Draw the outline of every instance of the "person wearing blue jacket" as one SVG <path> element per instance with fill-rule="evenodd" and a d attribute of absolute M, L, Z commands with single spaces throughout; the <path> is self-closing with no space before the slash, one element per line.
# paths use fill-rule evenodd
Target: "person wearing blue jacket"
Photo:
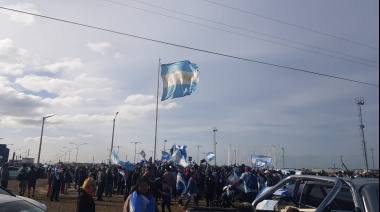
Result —
<path fill-rule="evenodd" d="M 187 189 L 186 189 L 188 197 L 189 197 L 186 201 L 183 207 L 182 208 L 183 210 L 187 210 L 187 206 L 191 200 L 194 200 L 196 206 L 199 206 L 199 203 L 197 195 L 197 190 L 198 192 L 197 186 L 196 179 L 198 175 L 197 176 L 197 171 L 196 173 L 195 171 L 190 173 L 190 178 L 188 182 Z"/>

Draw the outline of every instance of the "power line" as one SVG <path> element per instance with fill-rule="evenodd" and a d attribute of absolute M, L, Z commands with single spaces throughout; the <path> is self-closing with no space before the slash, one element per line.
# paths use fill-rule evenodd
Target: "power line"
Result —
<path fill-rule="evenodd" d="M 371 46 L 344 38 L 333 35 L 319 31 L 308 28 L 294 24 L 276 19 L 264 16 L 256 13 L 252 13 L 248 11 L 246 11 L 236 8 L 226 5 L 222 4 L 209 0 L 204 0 L 204 1 L 217 5 L 224 7 L 241 12 L 256 16 L 267 19 L 273 21 L 288 25 L 305 30 L 320 34 L 338 39 L 348 42 L 363 46 L 377 50 L 379 50 L 379 48 Z"/>
<path fill-rule="evenodd" d="M 314 48 L 325 51 L 342 55 L 362 60 L 375 63 L 379 62 L 375 61 L 355 56 L 340 52 L 320 47 L 307 44 L 296 41 L 294 41 L 276 36 L 271 35 L 259 32 L 244 28 L 235 26 L 220 22 L 200 17 L 170 9 L 151 4 L 143 2 L 136 0 L 129 0 L 142 4 L 157 8 L 175 13 L 186 16 L 198 19 L 225 26 L 257 34 L 277 39 L 285 41 L 292 43 Z M 135 7 L 111 0 L 103 0 L 105 1 L 116 4 L 137 9 L 167 17 L 175 19 L 182 21 L 189 22 L 189 21 L 176 18 L 158 13 Z M 249 36 L 228 31 L 197 23 L 191 22 L 191 23 L 202 26 L 219 30 L 227 32 L 238 35 L 252 38 L 256 39 L 260 39 L 258 38 Z M 261 38 L 262 41 L 270 42 L 274 43 L 272 41 L 262 40 Z M 303 49 L 299 49 L 302 50 L 308 51 L 304 49 Z M 288 47 L 292 47 L 294 46 L 290 46 Z M 317 53 L 319 52 L 315 52 L 313 53 Z M 329 56 L 331 55 L 327 55 L 325 56 Z"/>
<path fill-rule="evenodd" d="M 241 57 L 219 53 L 201 49 L 190 47 L 172 43 L 167 42 L 153 39 L 139 36 L 125 33 L 112 30 L 103 28 L 80 23 L 61 19 L 32 13 L 13 9 L 0 6 L 1 9 L 22 13 L 35 16 L 44 18 L 57 21 L 71 24 L 90 28 L 99 30 L 113 33 L 127 36 L 140 39 L 154 42 L 168 45 L 197 51 L 211 54 L 225 57 L 230 58 L 246 61 L 267 65 L 291 70 L 301 72 L 322 76 L 332 78 L 363 84 L 379 87 L 375 84 L 346 78 L 325 74 L 320 73 L 286 66 L 269 63 Z"/>
<path fill-rule="evenodd" d="M 378 68 L 378 66 L 376 66 L 344 58 L 339 57 L 332 55 L 302 48 L 289 45 L 277 42 L 256 37 L 235 32 L 215 27 L 186 20 L 155 12 L 122 3 L 121 3 L 109 0 L 105 0 L 105 1 L 121 5 L 146 12 L 178 20 L 184 22 L 213 29 L 220 31 L 225 32 L 232 34 L 250 38 L 270 43 L 288 47 L 308 52 L 326 56 L 333 58 L 364 65 L 372 67 Z M 370 60 L 350 55 L 330 50 L 310 45 L 281 38 L 252 31 L 249 32 L 251 32 L 282 40 L 289 42 L 311 47 L 330 52 L 347 56 L 358 59 L 365 60 L 369 62 L 377 63 L 377 62 Z M 156 6 L 149 4 L 146 5 L 157 7 L 161 9 L 165 9 L 174 12 L 174 11 L 164 8 Z M 188 14 L 185 14 L 177 12 L 178 13 L 183 15 L 187 15 Z M 192 17 L 196 17 L 194 16 L 189 15 L 188 16 Z M 207 19 L 200 18 L 200 19 L 207 20 Z M 221 24 L 222 23 L 216 22 L 217 23 Z"/>

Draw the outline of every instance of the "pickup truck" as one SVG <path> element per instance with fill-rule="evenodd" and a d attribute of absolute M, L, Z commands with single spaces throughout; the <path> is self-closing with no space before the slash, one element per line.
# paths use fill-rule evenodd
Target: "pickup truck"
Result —
<path fill-rule="evenodd" d="M 379 212 L 379 178 L 348 178 L 326 177 L 310 175 L 291 175 L 274 186 L 268 188 L 257 196 L 252 205 L 258 212 L 263 211 L 291 211 L 322 212 L 345 212 L 349 211 L 362 212 Z"/>

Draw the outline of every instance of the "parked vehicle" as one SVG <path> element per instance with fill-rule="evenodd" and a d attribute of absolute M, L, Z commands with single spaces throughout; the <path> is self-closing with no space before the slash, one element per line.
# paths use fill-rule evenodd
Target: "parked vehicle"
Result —
<path fill-rule="evenodd" d="M 298 211 L 327 212 L 345 211 L 370 212 L 379 211 L 379 178 L 348 178 L 326 177 L 311 175 L 293 175 L 286 178 L 274 186 L 271 187 L 260 193 L 252 204 L 256 211 L 285 211 L 291 208 L 298 209 Z"/>
<path fill-rule="evenodd" d="M 0 211 L 32 211 L 34 212 L 47 211 L 47 209 L 46 205 L 37 201 L 36 200 L 21 196 L 16 195 L 12 193 L 9 189 L 4 188 L 0 186 Z"/>
<path fill-rule="evenodd" d="M 15 166 L 10 166 L 8 167 L 9 171 L 10 178 L 15 179 L 16 179 L 16 178 L 20 171 L 20 168 Z M 2 169 L 3 168 L 0 168 L 0 174 Z"/>

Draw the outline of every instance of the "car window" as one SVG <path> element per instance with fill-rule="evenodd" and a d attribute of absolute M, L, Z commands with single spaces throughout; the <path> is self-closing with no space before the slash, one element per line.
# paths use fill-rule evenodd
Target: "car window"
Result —
<path fill-rule="evenodd" d="M 14 201 L 2 203 L 0 205 L 0 212 L 42 212 L 44 211 L 31 204 L 27 202 L 22 200 L 17 200 L 19 201 Z"/>
<path fill-rule="evenodd" d="M 18 171 L 19 169 L 20 168 L 14 167 L 9 167 L 9 171 Z"/>

